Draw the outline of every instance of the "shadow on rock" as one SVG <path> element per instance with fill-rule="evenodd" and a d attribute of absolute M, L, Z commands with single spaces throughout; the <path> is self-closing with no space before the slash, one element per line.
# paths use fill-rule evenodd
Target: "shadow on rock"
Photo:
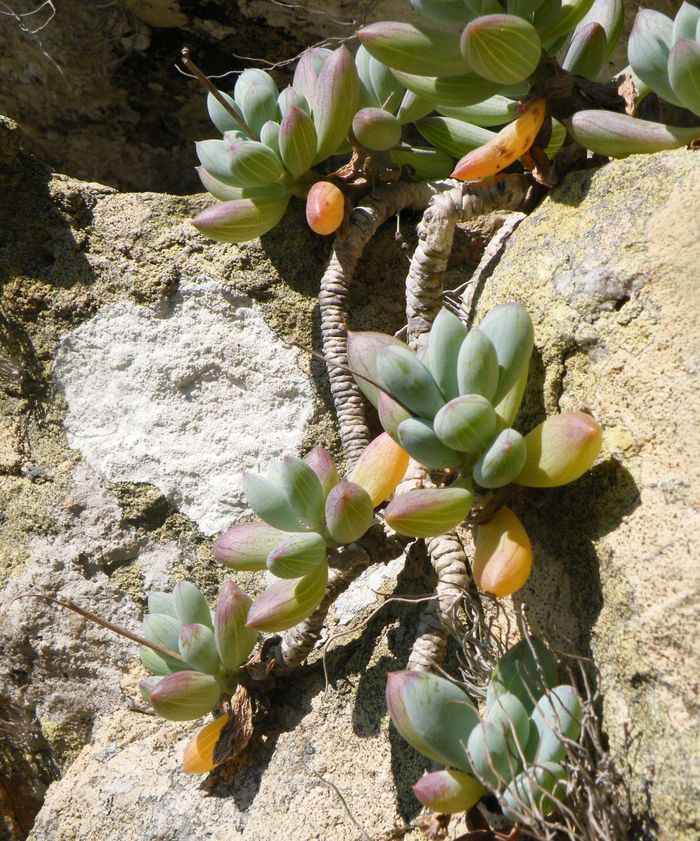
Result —
<path fill-rule="evenodd" d="M 46 327 L 47 305 L 50 299 L 54 309 L 53 316 L 75 322 L 83 318 L 78 297 L 70 303 L 58 300 L 69 289 L 94 284 L 95 274 L 83 250 L 91 222 L 96 190 L 81 189 L 51 190 L 53 175 L 48 167 L 21 150 L 22 134 L 15 122 L 0 117 L 0 217 L 3 221 L 0 243 L 0 386 L 11 396 L 24 399 L 30 417 L 41 420 L 52 389 L 50 371 L 46 362 L 47 355 L 44 346 L 38 352 L 33 327 L 38 327 L 41 320 Z"/>
<path fill-rule="evenodd" d="M 270 762 L 274 756 L 280 734 L 295 731 L 303 718 L 311 711 L 313 699 L 323 691 L 323 676 L 319 665 L 298 669 L 285 680 L 281 688 L 270 693 L 270 718 L 253 737 L 243 754 L 215 768 L 202 783 L 201 789 L 213 797 L 232 798 L 238 810 L 246 812 L 255 800 Z"/>
<path fill-rule="evenodd" d="M 9 841 L 20 841 L 27 836 L 42 805 L 47 786 L 59 777 L 59 770 L 53 760 L 50 748 L 44 737 L 38 724 L 6 697 L 0 696 L 0 810 L 2 814 L 0 822 L 0 834 Z"/>
<path fill-rule="evenodd" d="M 596 466 L 583 477 L 570 485 L 546 491 L 529 491 L 516 510 L 532 539 L 535 565 L 530 581 L 514 598 L 516 608 L 523 607 L 535 633 L 542 633 L 562 649 L 587 656 L 591 655 L 591 633 L 603 605 L 599 551 L 595 544 L 598 539 L 614 530 L 640 503 L 639 490 L 630 472 L 612 457 Z"/>
<path fill-rule="evenodd" d="M 585 199 L 590 189 L 592 177 L 598 167 L 570 172 L 561 183 L 547 195 L 554 202 L 573 207 L 578 207 Z"/>

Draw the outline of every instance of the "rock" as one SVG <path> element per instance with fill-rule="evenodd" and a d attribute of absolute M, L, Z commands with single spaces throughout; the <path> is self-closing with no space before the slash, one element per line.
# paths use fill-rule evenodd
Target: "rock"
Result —
<path fill-rule="evenodd" d="M 143 781 L 136 785 L 137 774 L 148 767 L 160 778 L 155 790 L 190 791 L 192 815 L 181 831 L 218 824 L 233 837 L 253 818 L 246 798 L 232 811 L 234 783 L 223 781 L 220 796 L 203 799 L 199 780 L 174 774 L 186 728 L 168 725 L 128 708 L 142 704 L 134 683 L 140 669 L 134 645 L 51 603 L 15 597 L 31 591 L 72 600 L 130 631 L 138 631 L 147 590 L 168 589 L 183 576 L 195 581 L 211 601 L 227 572 L 211 558 L 209 533 L 250 512 L 234 502 L 236 476 L 245 465 L 256 468 L 284 450 L 302 452 L 321 442 L 339 456 L 335 424 L 326 410 L 327 382 L 320 365 L 283 343 L 292 339 L 307 347 L 318 346 L 314 317 L 320 277 L 329 246 L 305 229 L 302 206 L 294 206 L 276 234 L 239 247 L 206 242 L 187 222 L 211 198 L 127 194 L 57 175 L 21 150 L 20 130 L 10 120 L 0 120 L 0 214 L 5 222 L 0 272 L 5 280 L 0 291 L 0 341 L 21 367 L 21 378 L 0 379 L 0 429 L 7 430 L 6 473 L 0 480 L 0 679 L 7 708 L 31 724 L 28 749 L 0 732 L 0 790 L 22 776 L 28 811 L 0 802 L 12 841 L 24 837 L 48 782 L 60 772 L 87 767 L 96 791 L 101 784 L 93 765 L 131 745 L 135 756 L 153 753 L 153 765 L 136 761 L 124 810 L 145 808 Z M 356 681 L 366 693 L 359 707 L 344 693 L 324 705 L 320 662 L 276 697 L 275 734 L 246 772 L 251 800 L 263 789 L 254 826 L 292 811 L 290 791 L 302 791 L 309 807 L 299 812 L 300 838 L 312 824 L 347 838 L 348 827 L 340 799 L 301 762 L 316 749 L 324 761 L 311 767 L 336 782 L 358 812 L 369 808 L 368 825 L 401 823 L 417 810 L 406 782 L 396 810 L 394 756 L 406 746 L 390 746 L 381 732 L 383 673 L 405 661 L 410 638 L 397 628 L 407 621 L 389 610 L 373 631 L 392 637 L 340 643 L 333 674 Z M 388 230 L 378 237 L 377 250 L 390 259 L 379 269 L 380 288 L 363 267 L 353 314 L 357 327 L 397 329 L 402 315 L 396 305 L 404 271 L 402 247 Z M 72 776 L 53 792 L 67 821 L 50 815 L 35 829 L 49 837 L 97 831 L 96 817 L 77 796 Z M 376 572 L 354 587 L 343 618 L 354 620 L 377 604 L 373 587 L 394 585 Z M 105 722 L 107 752 L 86 750 L 77 764 L 69 765 L 92 739 L 96 721 Z M 268 393 L 263 413 L 239 401 L 245 384 Z M 329 753 L 335 745 L 352 771 L 347 788 Z M 376 778 L 362 779 L 373 755 L 383 756 Z M 252 594 L 261 586 L 260 575 L 238 578 Z M 112 814 L 102 829 L 110 839 L 121 834 Z M 160 424 L 158 434 L 141 420 L 147 407 Z M 313 707 L 317 710 L 297 736 L 290 732 Z M 288 757 L 273 753 L 277 739 L 290 744 Z M 328 748 L 315 743 L 314 731 L 328 732 Z M 359 733 L 343 748 L 354 719 Z M 408 760 L 412 778 L 423 766 Z M 293 765 L 294 788 L 286 791 Z M 118 710 L 118 727 L 108 718 Z"/>
<path fill-rule="evenodd" d="M 60 776 L 59 771 L 51 759 L 51 752 L 36 723 L 20 708 L 15 705 L 5 696 L 0 696 L 0 777 L 2 784 L 0 791 L 0 833 L 5 840 L 23 839 L 28 834 L 41 807 L 49 784 Z"/>
<path fill-rule="evenodd" d="M 245 470 L 264 471 L 273 460 L 298 450 L 313 412 L 313 388 L 295 363 L 299 352 L 281 343 L 266 324 L 261 311 L 247 296 L 235 295 L 203 275 L 181 283 L 172 311 L 160 314 L 125 301 L 108 307 L 62 339 L 53 373 L 68 403 L 65 428 L 69 445 L 80 452 L 109 481 L 147 482 L 158 487 L 169 502 L 197 523 L 205 534 L 219 533 L 242 514 L 252 516 L 242 495 L 241 476 Z"/>
<path fill-rule="evenodd" d="M 403 667 L 414 636 L 416 610 L 389 603 L 366 628 L 334 641 L 328 660 L 332 685 L 326 694 L 319 654 L 273 693 L 269 733 L 234 767 L 221 768 L 205 784 L 178 771 L 180 750 L 192 727 L 160 721 L 139 711 L 134 685 L 139 669 L 131 645 L 38 600 L 9 601 L 30 589 L 74 599 L 129 628 L 137 628 L 145 590 L 192 577 L 211 600 L 225 572 L 212 562 L 205 509 L 187 508 L 200 524 L 178 509 L 189 486 L 181 473 L 138 473 L 126 433 L 139 429 L 127 401 L 113 401 L 111 414 L 123 427 L 109 449 L 88 447 L 89 389 L 102 390 L 110 372 L 123 389 L 118 338 L 137 355 L 170 337 L 169 325 L 187 323 L 197 364 L 189 371 L 179 358 L 153 369 L 153 376 L 183 372 L 206 384 L 207 346 L 229 348 L 220 322 L 238 312 L 231 301 L 243 301 L 274 353 L 289 338 L 316 347 L 315 300 L 327 246 L 306 232 L 295 204 L 277 231 L 242 247 L 205 243 L 186 222 L 208 199 L 118 192 L 53 174 L 17 149 L 11 125 L 0 124 L 0 214 L 6 221 L 0 306 L 24 372 L 22 382 L 0 388 L 1 418 L 20 418 L 22 448 L 0 487 L 3 606 L 0 634 L 3 691 L 24 716 L 38 721 L 42 750 L 63 767 L 63 778 L 52 785 L 33 831 L 34 839 L 209 838 L 273 839 L 283 829 L 296 839 L 345 839 L 359 835 L 336 792 L 314 774 L 334 784 L 369 837 L 411 836 L 407 829 L 419 810 L 409 787 L 428 766 L 388 728 L 383 696 L 387 670 Z M 594 655 L 605 694 L 605 726 L 619 763 L 628 771 L 639 822 L 655 834 L 685 841 L 697 836 L 697 722 L 697 564 L 697 432 L 692 413 L 697 402 L 696 255 L 699 158 L 688 151 L 621 161 L 600 170 L 572 174 L 512 235 L 498 268 L 477 295 L 479 311 L 514 297 L 526 303 L 536 323 L 537 350 L 521 424 L 528 429 L 547 413 L 589 407 L 605 426 L 606 451 L 600 464 L 578 483 L 558 491 L 532 494 L 536 504 L 518 507 L 533 539 L 537 569 L 518 599 L 533 626 L 563 646 Z M 391 331 L 400 325 L 405 255 L 390 230 L 381 232 L 360 267 L 352 298 L 351 326 Z M 312 382 L 316 400 L 298 451 L 321 441 L 338 452 L 334 426 L 324 409 L 328 396 L 320 369 L 299 355 L 294 383 Z M 365 590 L 350 592 L 335 613 L 340 620 L 366 616 L 376 603 L 367 590 L 392 587 L 370 570 Z M 140 361 L 141 392 L 156 398 L 173 392 L 155 387 Z M 164 415 L 178 426 L 198 417 L 196 401 L 188 401 L 193 415 Z M 396 591 L 414 593 L 402 572 Z M 207 436 L 196 439 L 198 449 L 213 448 Z M 66 396 L 56 392 L 54 362 Z M 160 401 L 161 414 L 177 401 Z"/>
<path fill-rule="evenodd" d="M 77 841 L 108 838 L 181 841 L 193 839 L 268 841 L 279 838 L 280 826 L 291 839 L 339 841 L 360 836 L 340 797 L 355 820 L 373 838 L 388 836 L 397 825 L 393 750 L 380 723 L 382 714 L 373 697 L 350 704 L 351 694 L 332 692 L 325 701 L 322 680 L 318 670 L 302 672 L 286 690 L 293 704 L 283 703 L 267 741 L 257 747 L 225 783 L 184 775 L 179 768 L 181 750 L 197 724 L 178 724 L 121 710 L 103 720 L 93 743 L 80 754 L 64 781 L 51 787 L 45 805 L 29 837 L 35 841 Z M 386 662 L 372 663 L 372 686 L 379 692 L 385 674 Z"/>
<path fill-rule="evenodd" d="M 273 63 L 291 60 L 308 46 L 329 37 L 347 37 L 349 26 L 364 13 L 362 2 L 324 2 L 322 15 L 298 3 L 281 7 L 267 0 L 212 0 L 200 4 L 179 0 L 126 0 L 105 4 L 87 4 L 79 0 L 62 0 L 59 8 L 53 3 L 20 4 L 25 15 L 7 13 L 0 28 L 0 73 L 4 81 L 2 111 L 20 121 L 27 135 L 26 146 L 56 170 L 89 181 L 97 181 L 127 190 L 160 190 L 178 194 L 201 189 L 193 167 L 197 164 L 193 141 L 218 136 L 207 116 L 204 93 L 196 81 L 175 71 L 182 47 L 189 46 L 194 60 L 209 74 L 235 73 L 254 63 L 241 57 Z M 372 10 L 376 20 L 390 19 L 407 11 L 404 0 L 381 0 Z M 283 66 L 276 74 L 283 85 L 290 83 L 288 68 Z M 227 76 L 218 83 L 228 92 L 236 78 Z"/>
<path fill-rule="evenodd" d="M 653 827 L 651 837 L 695 840 L 700 827 L 700 720 L 698 713 L 700 658 L 698 535 L 700 531 L 700 435 L 698 428 L 700 338 L 698 333 L 700 241 L 700 156 L 683 150 L 614 162 L 599 170 L 573 173 L 520 225 L 478 301 L 479 315 L 503 300 L 518 300 L 527 306 L 535 325 L 536 349 L 531 367 L 531 381 L 519 422 L 526 431 L 550 413 L 589 409 L 604 427 L 604 450 L 600 461 L 587 476 L 568 487 L 542 494 L 542 505 L 519 509 L 533 539 L 536 570 L 518 597 L 535 629 L 548 632 L 564 649 L 574 641 L 582 653 L 592 654 L 601 675 L 605 726 L 615 755 L 631 786 L 640 824 Z"/>
<path fill-rule="evenodd" d="M 76 467 L 67 485 L 68 493 L 46 512 L 51 518 L 52 534 L 37 534 L 28 541 L 29 558 L 22 573 L 11 578 L 2 591 L 3 617 L 0 627 L 0 646 L 5 654 L 0 665 L 1 684 L 11 703 L 37 718 L 58 762 L 64 763 L 73 758 L 90 735 L 95 715 L 112 709 L 118 697 L 122 670 L 134 656 L 134 646 L 60 607 L 35 599 L 12 600 L 28 593 L 48 594 L 72 601 L 131 631 L 139 631 L 137 601 L 143 598 L 144 585 L 157 590 L 166 586 L 182 552 L 175 543 L 160 547 L 123 523 L 118 502 L 98 475 L 83 462 Z M 128 569 L 132 573 L 131 598 L 126 591 L 129 580 L 122 574 Z M 167 551 L 167 560 L 162 556 L 161 548 Z"/>

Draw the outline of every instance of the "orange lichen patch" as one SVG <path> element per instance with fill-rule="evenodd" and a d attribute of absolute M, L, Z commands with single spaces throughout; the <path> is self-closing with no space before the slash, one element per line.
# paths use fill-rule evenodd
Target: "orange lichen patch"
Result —
<path fill-rule="evenodd" d="M 193 736 L 187 744 L 183 753 L 183 759 L 182 768 L 185 773 L 196 774 L 202 774 L 207 773 L 213 769 L 217 763 L 214 762 L 214 751 L 222 730 L 228 719 L 228 715 L 223 715 L 206 725 Z"/>
<path fill-rule="evenodd" d="M 532 145 L 544 121 L 546 110 L 545 99 L 536 99 L 527 105 L 519 116 L 499 132 L 494 139 L 465 155 L 457 164 L 451 176 L 466 181 L 488 178 L 500 172 L 527 152 Z"/>

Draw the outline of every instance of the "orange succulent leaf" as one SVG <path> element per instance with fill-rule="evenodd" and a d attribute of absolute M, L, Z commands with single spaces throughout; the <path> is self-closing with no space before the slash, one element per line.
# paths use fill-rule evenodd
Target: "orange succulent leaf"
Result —
<path fill-rule="evenodd" d="M 490 521 L 478 527 L 476 536 L 473 569 L 474 580 L 480 589 L 497 597 L 504 597 L 512 594 L 521 588 L 529 577 L 532 566 L 532 550 L 529 538 L 521 522 L 511 510 L 504 505 Z"/>
<path fill-rule="evenodd" d="M 464 156 L 457 164 L 451 176 L 460 180 L 469 181 L 492 177 L 513 163 L 531 148 L 543 124 L 546 113 L 546 102 L 542 98 L 533 100 L 525 106 L 519 116 L 506 126 L 491 140 Z"/>
<path fill-rule="evenodd" d="M 602 428 L 594 418 L 584 412 L 572 412 L 551 416 L 525 436 L 527 455 L 525 464 L 519 475 L 514 480 L 516 484 L 532 487 L 556 487 L 576 480 L 592 467 L 601 450 L 602 442 Z"/>
<path fill-rule="evenodd" d="M 333 184 L 327 181 L 318 181 L 309 189 L 306 206 L 306 218 L 310 228 L 316 233 L 322 235 L 332 234 L 340 227 L 343 221 L 345 212 L 345 198 L 341 190 Z"/>
<path fill-rule="evenodd" d="M 182 766 L 183 772 L 191 774 L 202 774 L 207 773 L 215 767 L 214 750 L 222 730 L 228 719 L 228 715 L 223 715 L 210 722 L 197 732 L 189 741 L 184 749 Z"/>

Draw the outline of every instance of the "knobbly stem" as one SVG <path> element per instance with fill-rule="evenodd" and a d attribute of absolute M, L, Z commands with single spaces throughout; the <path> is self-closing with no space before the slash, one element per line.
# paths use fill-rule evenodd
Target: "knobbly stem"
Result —
<path fill-rule="evenodd" d="M 484 214 L 499 210 L 519 210 L 527 201 L 532 184 L 525 176 L 517 174 L 506 174 L 484 184 L 462 184 L 450 190 L 437 193 L 431 198 L 418 228 L 418 244 L 412 258 L 406 282 L 407 342 L 414 350 L 420 345 L 422 337 L 429 331 L 433 321 L 442 306 L 443 277 L 452 248 L 456 225 Z"/>
<path fill-rule="evenodd" d="M 310 653 L 318 638 L 329 609 L 336 600 L 365 569 L 376 563 L 386 563 L 401 555 L 409 539 L 394 534 L 389 537 L 380 523 L 376 523 L 359 541 L 337 550 L 330 562 L 334 567 L 330 572 L 328 585 L 321 604 L 310 617 L 284 633 L 279 643 L 271 650 L 276 662 L 274 673 L 281 673 L 291 670 L 301 664 Z"/>
<path fill-rule="evenodd" d="M 351 374 L 336 365 L 347 365 L 346 346 L 348 321 L 347 310 L 349 287 L 356 267 L 366 245 L 382 223 L 405 208 L 423 209 L 438 192 L 452 188 L 455 182 L 429 182 L 415 183 L 399 182 L 380 189 L 352 211 L 349 229 L 344 237 L 336 239 L 330 260 L 322 279 L 319 298 L 324 355 L 332 363 L 328 367 L 330 383 L 342 442 L 350 468 L 370 439 L 364 413 L 363 397 Z"/>
<path fill-rule="evenodd" d="M 407 667 L 410 670 L 429 671 L 440 665 L 444 659 L 448 630 L 446 619 L 462 597 L 468 580 L 465 551 L 461 541 L 455 530 L 427 540 L 426 544 L 429 557 L 437 576 L 436 592 L 437 598 L 427 603 L 423 610 Z"/>

